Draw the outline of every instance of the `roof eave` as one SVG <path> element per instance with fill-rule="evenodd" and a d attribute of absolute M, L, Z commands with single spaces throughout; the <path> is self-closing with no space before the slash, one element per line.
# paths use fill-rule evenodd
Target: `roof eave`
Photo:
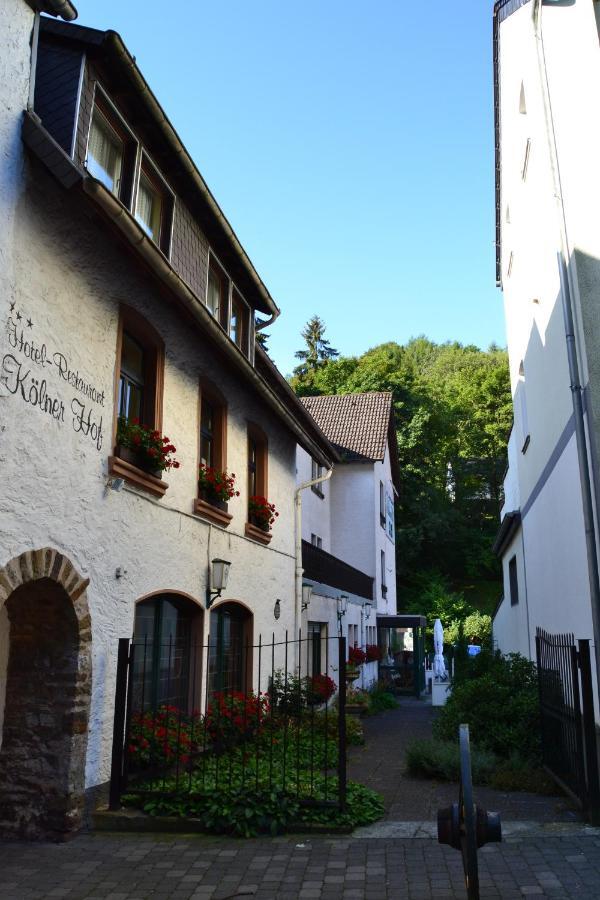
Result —
<path fill-rule="evenodd" d="M 75 25 L 70 29 L 47 20 L 46 28 L 49 32 L 74 41 L 94 46 L 97 51 L 103 52 L 117 64 L 123 67 L 139 100 L 147 105 L 156 125 L 160 129 L 172 152 L 203 199 L 251 282 L 258 302 L 252 304 L 258 311 L 272 317 L 271 321 L 279 316 L 280 310 L 259 275 L 232 227 L 190 156 L 177 132 L 151 89 L 119 34 L 112 30 L 103 31 Z"/>
<path fill-rule="evenodd" d="M 78 11 L 69 0 L 26 0 L 29 6 L 36 12 L 45 13 L 54 17 L 61 18 L 66 21 L 74 21 L 78 16 Z"/>

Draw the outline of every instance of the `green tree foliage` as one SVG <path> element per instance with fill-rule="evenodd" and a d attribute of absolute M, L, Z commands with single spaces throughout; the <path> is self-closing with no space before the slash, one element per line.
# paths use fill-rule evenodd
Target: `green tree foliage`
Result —
<path fill-rule="evenodd" d="M 294 375 L 298 378 L 310 382 L 317 372 L 332 360 L 339 356 L 339 351 L 330 346 L 330 342 L 324 337 L 326 329 L 325 323 L 315 314 L 307 323 L 301 334 L 306 344 L 306 348 L 296 352 L 295 357 L 303 361 L 294 369 Z"/>
<path fill-rule="evenodd" d="M 464 594 L 464 617 L 479 609 L 485 613 L 492 610 L 499 591 L 499 566 L 491 551 L 502 501 L 502 478 L 506 460 L 506 445 L 512 421 L 512 409 L 507 354 L 493 345 L 485 352 L 474 346 L 452 342 L 437 344 L 422 336 L 401 345 L 391 341 L 373 348 L 358 357 L 323 358 L 311 352 L 310 359 L 318 362 L 309 366 L 308 350 L 290 383 L 299 395 L 390 390 L 393 394 L 398 440 L 401 484 L 396 512 L 397 532 L 397 570 L 401 588 L 400 605 L 419 600 L 429 581 L 441 578 L 451 591 Z"/>

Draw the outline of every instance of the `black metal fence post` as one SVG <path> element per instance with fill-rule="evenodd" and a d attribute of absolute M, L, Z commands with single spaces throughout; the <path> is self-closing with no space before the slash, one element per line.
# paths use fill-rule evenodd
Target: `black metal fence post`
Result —
<path fill-rule="evenodd" d="M 347 776 L 346 737 L 346 718 L 345 714 L 346 706 L 346 638 L 342 636 L 338 637 L 339 658 L 338 664 L 339 676 L 338 723 L 338 768 L 339 802 L 340 811 L 344 812 L 346 808 Z"/>
<path fill-rule="evenodd" d="M 581 692 L 583 719 L 583 736 L 585 752 L 585 765 L 587 777 L 587 793 L 588 815 L 590 823 L 595 826 L 600 825 L 600 778 L 598 768 L 598 762 L 592 681 L 590 653 L 590 640 L 578 640 L 579 650 L 579 663 L 581 675 Z"/>
<path fill-rule="evenodd" d="M 124 746 L 127 690 L 130 638 L 119 638 L 117 664 L 112 748 L 109 796 L 109 810 L 119 810 L 120 802 L 124 756 Z"/>

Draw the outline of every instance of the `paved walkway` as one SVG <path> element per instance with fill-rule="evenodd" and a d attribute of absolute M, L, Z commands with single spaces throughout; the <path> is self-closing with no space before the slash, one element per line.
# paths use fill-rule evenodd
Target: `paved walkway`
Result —
<path fill-rule="evenodd" d="M 387 819 L 393 821 L 436 821 L 438 808 L 447 806 L 458 799 L 458 785 L 411 777 L 405 773 L 404 754 L 406 744 L 413 739 L 431 737 L 431 724 L 436 713 L 429 704 L 412 698 L 401 699 L 401 708 L 363 719 L 366 741 L 365 747 L 351 748 L 350 754 L 349 777 L 381 793 L 385 799 Z M 507 793 L 476 786 L 474 790 L 476 802 L 487 809 L 499 812 L 503 821 L 568 822 L 581 821 L 580 813 L 562 796 L 550 797 L 518 792 Z"/>
<path fill-rule="evenodd" d="M 435 818 L 437 807 L 455 800 L 457 787 L 406 778 L 403 772 L 402 747 L 408 736 L 429 734 L 431 711 L 424 705 L 406 700 L 400 709 L 366 721 L 369 744 L 352 752 L 351 774 L 386 794 L 386 820 L 347 837 L 288 836 L 275 839 L 236 840 L 204 836 L 119 835 L 85 834 L 68 843 L 33 845 L 0 842 L 0 900 L 45 900 L 50 897 L 77 900 L 232 900 L 249 895 L 259 900 L 423 900 L 466 897 L 460 854 L 437 844 Z M 600 900 L 600 831 L 580 824 L 561 799 L 517 796 L 476 790 L 476 800 L 503 814 L 504 841 L 479 850 L 481 900 L 510 900 L 529 897 Z"/>
<path fill-rule="evenodd" d="M 77 900 L 222 900 L 254 895 L 257 900 L 423 900 L 466 897 L 460 855 L 430 839 L 302 839 L 295 837 L 239 841 L 202 837 L 119 836 L 84 835 L 65 845 L 0 845 L 0 897 L 4 900 L 39 900 L 56 897 Z M 518 898 L 576 898 L 580 900 L 597 900 L 600 896 L 600 839 L 594 834 L 576 833 L 561 837 L 524 838 L 481 849 L 479 859 L 482 900 L 512 900 Z"/>

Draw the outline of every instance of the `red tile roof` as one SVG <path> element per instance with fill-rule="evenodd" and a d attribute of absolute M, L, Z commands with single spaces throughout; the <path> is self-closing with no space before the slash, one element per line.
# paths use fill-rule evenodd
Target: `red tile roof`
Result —
<path fill-rule="evenodd" d="M 384 459 L 389 433 L 392 410 L 392 392 L 369 392 L 363 393 L 340 395 L 310 396 L 300 398 L 330 442 L 338 449 L 344 461 L 372 461 Z"/>

